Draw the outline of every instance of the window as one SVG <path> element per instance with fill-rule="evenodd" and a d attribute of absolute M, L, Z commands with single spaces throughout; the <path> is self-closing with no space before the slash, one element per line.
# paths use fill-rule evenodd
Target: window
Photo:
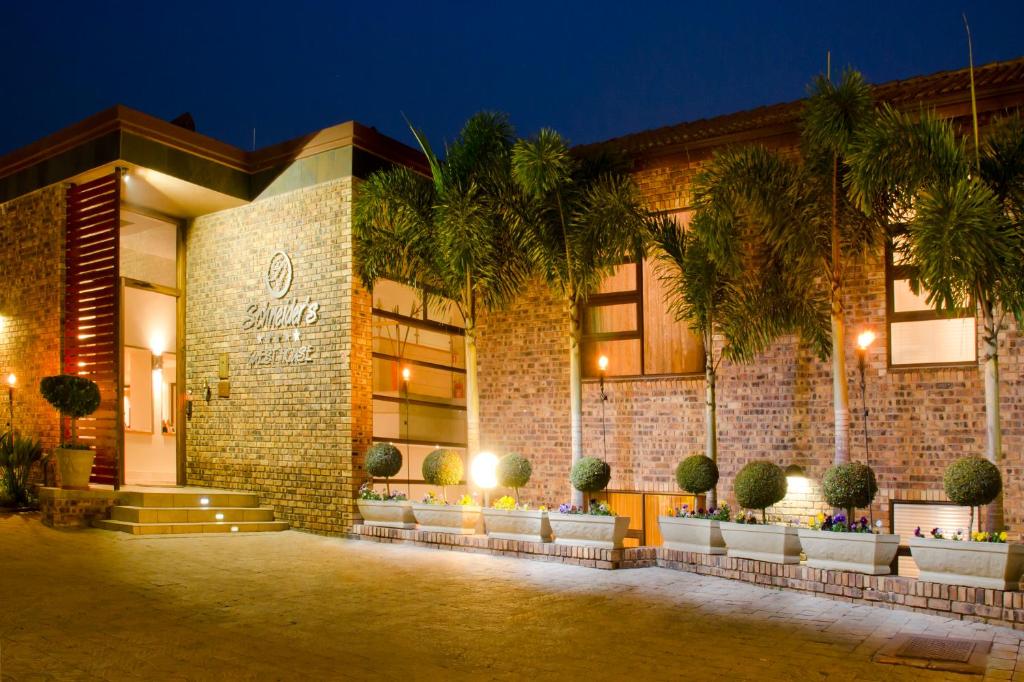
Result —
<path fill-rule="evenodd" d="M 598 377 L 597 359 L 602 355 L 609 358 L 607 376 L 630 376 L 692 374 L 703 372 L 704 350 L 700 337 L 691 331 L 685 321 L 679 322 L 674 319 L 665 300 L 665 289 L 655 271 L 654 263 L 645 258 L 639 262 L 620 265 L 604 280 L 596 293 L 590 297 L 583 314 L 582 368 L 584 377 Z M 687 214 L 679 213 L 677 219 L 686 220 Z"/>
<path fill-rule="evenodd" d="M 922 289 L 917 295 L 913 292 L 910 282 L 915 273 L 914 266 L 909 263 L 905 255 L 906 234 L 902 232 L 892 234 L 887 250 L 887 286 L 886 297 L 889 334 L 889 361 L 891 366 L 915 366 L 976 363 L 976 321 L 974 315 L 968 315 L 973 309 L 966 309 L 959 315 L 936 311 L 927 301 L 928 293 Z"/>

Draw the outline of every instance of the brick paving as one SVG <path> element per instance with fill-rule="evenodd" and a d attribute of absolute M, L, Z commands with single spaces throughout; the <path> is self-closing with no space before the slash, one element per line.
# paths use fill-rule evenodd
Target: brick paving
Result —
<path fill-rule="evenodd" d="M 439 679 L 574 679 L 883 680 L 967 680 L 971 676 L 871 662 L 872 656 L 897 635 L 915 633 L 993 642 L 986 678 L 1024 680 L 1021 632 L 923 614 L 860 606 L 700 575 L 657 569 L 602 571 L 567 565 L 324 537 L 294 532 L 261 535 L 148 539 L 100 531 L 59 531 L 43 527 L 36 516 L 0 516 L 0 678 L 4 680 L 146 680 Z"/>

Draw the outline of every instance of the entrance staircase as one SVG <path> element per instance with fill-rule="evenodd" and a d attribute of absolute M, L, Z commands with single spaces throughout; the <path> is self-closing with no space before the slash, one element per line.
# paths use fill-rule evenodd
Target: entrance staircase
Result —
<path fill-rule="evenodd" d="M 140 535 L 184 535 L 188 534 L 272 532 L 288 530 L 288 522 L 275 520 L 273 508 L 260 505 L 258 496 L 252 493 L 194 488 L 125 488 L 118 492 L 118 505 L 111 508 L 111 518 L 94 521 L 93 525 L 98 528 Z"/>

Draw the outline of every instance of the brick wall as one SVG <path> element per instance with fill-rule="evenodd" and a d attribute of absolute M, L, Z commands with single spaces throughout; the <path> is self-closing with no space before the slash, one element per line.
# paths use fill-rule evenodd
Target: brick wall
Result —
<path fill-rule="evenodd" d="M 870 461 L 877 473 L 881 490 L 874 504 L 875 518 L 888 519 L 888 499 L 943 499 L 942 472 L 951 461 L 966 454 L 984 455 L 985 429 L 982 370 L 978 367 L 895 370 L 887 367 L 884 256 L 880 251 L 847 263 L 847 351 L 852 419 L 851 436 L 852 458 L 863 461 L 863 423 L 855 349 L 856 331 L 868 325 L 878 334 L 867 361 Z M 480 362 L 483 445 L 497 452 L 516 451 L 532 459 L 535 473 L 525 497 L 546 503 L 568 500 L 570 459 L 567 325 L 561 303 L 538 281 L 505 311 L 485 316 L 481 324 Z M 803 516 L 825 507 L 819 495 L 820 481 L 833 456 L 831 365 L 816 358 L 792 338 L 779 341 L 750 366 L 722 365 L 718 391 L 720 496 L 733 505 L 732 481 L 737 471 L 750 460 L 766 458 L 783 465 L 802 465 L 809 476 L 807 491 L 795 492 L 773 511 L 777 517 Z M 609 381 L 607 392 L 608 459 L 613 469 L 611 487 L 647 491 L 674 491 L 674 466 L 686 455 L 703 450 L 703 378 L 665 377 Z M 1024 339 L 1012 328 L 1003 339 L 1001 367 L 1007 522 L 1018 533 L 1024 524 L 1024 499 L 1021 487 L 1024 406 L 1020 354 Z M 635 176 L 652 209 L 665 210 L 684 208 L 688 202 L 687 183 L 704 158 L 669 157 L 639 168 Z M 584 385 L 584 453 L 601 454 L 600 404 L 596 382 Z"/>
<path fill-rule="evenodd" d="M 0 205 L 0 361 L 0 378 L 2 387 L 0 405 L 0 424 L 5 428 L 10 418 L 6 377 L 12 372 L 18 377 L 14 395 L 14 427 L 26 435 L 41 438 L 47 452 L 59 443 L 59 427 L 57 414 L 39 394 L 39 382 L 42 377 L 59 373 L 64 230 L 64 188 L 54 185 Z"/>
<path fill-rule="evenodd" d="M 361 481 L 352 449 L 364 450 L 370 429 L 369 302 L 365 292 L 354 291 L 350 215 L 352 179 L 345 178 L 254 202 L 250 205 L 198 218 L 189 227 L 187 236 L 186 369 L 187 385 L 194 393 L 194 413 L 187 429 L 187 483 L 253 491 L 275 507 L 279 518 L 301 528 L 328 533 L 347 532 L 355 514 L 354 493 Z M 243 328 L 248 305 L 275 303 L 261 281 L 273 253 L 279 249 L 289 253 L 295 274 L 290 292 L 280 301 L 319 302 L 318 321 L 273 331 Z M 250 366 L 252 352 L 312 347 L 309 361 Z M 217 398 L 218 362 L 221 353 L 229 354 L 231 397 Z M 208 405 L 203 398 L 206 381 L 215 395 Z M 352 333 L 354 323 L 366 332 Z"/>

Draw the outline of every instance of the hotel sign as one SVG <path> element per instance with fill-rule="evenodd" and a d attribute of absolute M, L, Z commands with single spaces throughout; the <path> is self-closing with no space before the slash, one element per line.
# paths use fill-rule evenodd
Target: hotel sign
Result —
<path fill-rule="evenodd" d="M 294 271 L 291 257 L 285 251 L 275 251 L 261 274 L 262 284 L 270 298 L 255 302 L 247 306 L 242 324 L 243 331 L 255 333 L 256 347 L 250 351 L 248 362 L 250 368 L 308 364 L 314 361 L 315 347 L 302 343 L 302 329 L 316 325 L 320 315 L 320 304 L 309 297 L 287 297 L 293 285 Z"/>

